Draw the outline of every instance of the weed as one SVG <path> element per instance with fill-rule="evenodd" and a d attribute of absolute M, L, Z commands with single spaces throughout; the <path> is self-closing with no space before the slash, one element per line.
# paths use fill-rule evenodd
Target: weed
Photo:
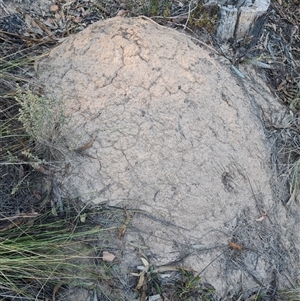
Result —
<path fill-rule="evenodd" d="M 166 18 L 170 16 L 170 12 L 171 2 L 167 0 L 167 1 L 154 0 L 150 0 L 149 6 L 149 10 L 147 14 L 149 16 L 158 16 L 160 15 Z"/>
<path fill-rule="evenodd" d="M 182 270 L 181 273 L 182 273 L 181 280 L 177 282 L 176 287 L 176 295 L 179 301 L 180 300 L 195 300 L 208 301 L 212 299 L 214 291 L 215 291 L 213 287 L 208 284 L 204 285 L 201 280 L 200 276 L 198 275 L 195 276 L 193 273 L 186 271 Z"/>
<path fill-rule="evenodd" d="M 159 0 L 150 0 L 149 10 L 150 16 L 154 16 L 158 14 L 159 6 Z"/>
<path fill-rule="evenodd" d="M 37 141 L 50 141 L 53 143 L 57 142 L 58 137 L 59 129 L 64 123 L 65 119 L 63 113 L 63 109 L 62 105 L 58 102 L 44 97 L 33 94 L 34 93 L 27 88 L 24 90 L 18 89 L 18 92 L 16 96 L 16 100 L 20 105 L 18 120 L 21 122 L 25 130 L 29 135 L 31 137 Z"/>
<path fill-rule="evenodd" d="M 149 17 L 158 16 L 162 16 L 165 18 L 169 17 L 171 14 L 171 6 L 172 2 L 168 0 L 141 0 L 140 2 L 132 0 L 125 0 L 125 4 L 128 11 L 129 11 L 135 15 L 145 15 Z"/>
<path fill-rule="evenodd" d="M 207 31 L 208 33 L 212 33 L 216 27 L 219 9 L 217 5 L 206 7 L 200 2 L 195 9 L 192 10 L 189 17 L 188 22 L 189 26 L 203 29 Z"/>

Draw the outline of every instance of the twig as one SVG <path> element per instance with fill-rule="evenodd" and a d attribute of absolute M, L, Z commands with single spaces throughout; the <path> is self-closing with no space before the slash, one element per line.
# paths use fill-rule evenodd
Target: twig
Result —
<path fill-rule="evenodd" d="M 191 8 L 191 2 L 189 3 L 189 7 L 188 16 L 186 22 L 184 26 L 184 30 L 186 30 L 188 23 L 190 19 L 190 15 L 192 11 L 193 12 L 197 7 L 197 4 L 191 11 L 190 6 Z"/>
<path fill-rule="evenodd" d="M 206 266 L 205 265 L 204 269 L 201 270 L 195 277 L 199 276 L 213 263 L 224 254 L 226 250 L 225 250 L 221 253 L 214 259 Z"/>
<path fill-rule="evenodd" d="M 184 29 L 185 31 L 190 18 L 191 8 L 190 10 L 191 4 L 191 2 L 189 2 L 189 5 L 188 16 L 184 26 Z"/>
<path fill-rule="evenodd" d="M 2 0 L 0 0 L 0 5 L 5 12 L 5 13 L 9 15 L 9 12 L 7 10 L 5 5 Z"/>

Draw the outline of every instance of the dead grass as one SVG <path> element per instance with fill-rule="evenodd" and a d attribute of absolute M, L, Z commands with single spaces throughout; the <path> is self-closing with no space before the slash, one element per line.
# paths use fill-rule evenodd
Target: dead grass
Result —
<path fill-rule="evenodd" d="M 279 292 L 279 296 L 281 297 L 283 301 L 296 301 L 300 300 L 300 289 L 298 286 L 297 288 L 286 290 L 281 291 Z"/>
<path fill-rule="evenodd" d="M 115 277 L 114 273 L 108 273 L 114 264 L 103 261 L 102 256 L 103 251 L 110 251 L 112 247 L 110 242 L 117 237 L 117 228 L 121 221 L 116 214 L 108 215 L 98 208 L 89 209 L 87 205 L 81 205 L 78 201 L 63 198 L 52 174 L 53 169 L 61 167 L 63 158 L 56 148 L 59 143 L 59 127 L 63 122 L 62 109 L 55 106 L 53 102 L 42 95 L 42 87 L 34 84 L 34 62 L 45 49 L 46 43 L 29 47 L 21 42 L 24 37 L 1 32 L 2 42 L 0 68 L 0 85 L 1 89 L 0 102 L 0 200 L 0 230 L 1 234 L 0 249 L 1 264 L 0 283 L 0 295 L 2 300 L 55 300 L 66 287 L 81 287 L 95 290 L 101 296 Z M 99 281 L 108 283 L 99 286 Z"/>

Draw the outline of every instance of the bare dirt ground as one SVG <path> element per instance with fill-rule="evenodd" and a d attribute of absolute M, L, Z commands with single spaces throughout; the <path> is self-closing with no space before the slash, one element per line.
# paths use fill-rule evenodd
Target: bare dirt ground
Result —
<path fill-rule="evenodd" d="M 230 71 L 230 63 L 205 48 L 201 49 L 183 35 L 140 18 L 132 20 L 118 18 L 88 26 L 87 30 L 69 38 L 40 63 L 36 70 L 50 97 L 64 101 L 68 121 L 63 129 L 67 171 L 56 176 L 67 189 L 67 195 L 112 206 L 129 208 L 133 219 L 126 233 L 121 260 L 126 269 L 135 270 L 142 252 L 149 262 L 155 266 L 174 265 L 191 268 L 218 291 L 215 298 L 233 300 L 239 291 L 244 301 L 259 290 L 264 291 L 266 300 L 272 300 L 277 289 L 296 282 L 299 265 L 299 226 L 297 193 L 286 208 L 287 194 L 272 161 L 277 129 L 286 127 L 290 116 L 284 117 L 285 110 L 268 91 L 262 80 L 250 66 L 240 67 L 247 79 L 243 81 Z M 24 1 L 20 4 L 22 9 L 44 15 L 48 24 L 55 13 L 49 11 L 49 3 Z M 3 14 L 16 10 L 16 3 L 4 1 Z M 63 26 L 62 17 L 59 13 L 51 26 Z M 78 15 L 72 19 L 82 25 L 84 17 Z M 269 121 L 267 129 L 262 121 Z M 40 34 L 37 30 L 28 34 Z"/>

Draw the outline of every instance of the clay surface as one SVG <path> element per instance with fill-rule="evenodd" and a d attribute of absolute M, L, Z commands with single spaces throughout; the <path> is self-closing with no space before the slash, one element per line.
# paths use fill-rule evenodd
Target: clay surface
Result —
<path fill-rule="evenodd" d="M 39 64 L 39 78 L 47 88 L 49 97 L 64 103 L 67 121 L 63 128 L 64 144 L 70 151 L 68 169 L 57 177 L 67 189 L 66 196 L 78 197 L 85 201 L 142 210 L 149 215 L 136 213 L 125 237 L 124 259 L 131 265 L 137 245 L 142 247 L 151 264 L 162 265 L 182 259 L 185 265 L 201 273 L 201 279 L 212 284 L 222 296 L 242 288 L 255 290 L 259 286 L 265 287 L 272 281 L 272 252 L 261 254 L 262 248 L 268 248 L 266 241 L 273 223 L 267 218 L 260 222 L 255 220 L 267 212 L 272 212 L 274 205 L 274 197 L 272 193 L 270 162 L 270 143 L 265 136 L 264 127 L 260 118 L 262 106 L 269 114 L 274 109 L 269 105 L 275 101 L 261 84 L 251 89 L 255 83 L 251 74 L 247 79 L 249 94 L 228 66 L 222 66 L 212 54 L 193 43 L 191 39 L 173 30 L 164 28 L 142 18 L 132 19 L 115 18 L 96 23 L 74 36 L 69 37 Z M 230 248 L 228 240 L 239 244 L 243 247 L 242 251 Z"/>

